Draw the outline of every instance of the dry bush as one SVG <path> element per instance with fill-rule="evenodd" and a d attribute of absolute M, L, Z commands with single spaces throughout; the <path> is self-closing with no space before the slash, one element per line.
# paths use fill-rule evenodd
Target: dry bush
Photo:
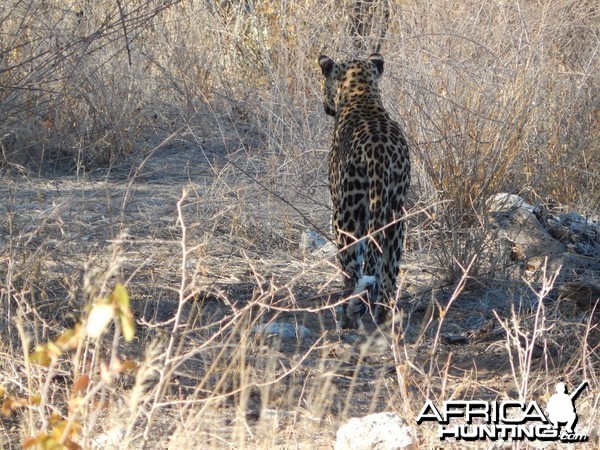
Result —
<path fill-rule="evenodd" d="M 424 165 L 445 199 L 452 199 L 458 212 L 478 208 L 488 195 L 501 191 L 528 192 L 541 198 L 585 207 L 597 197 L 598 94 L 596 84 L 599 9 L 594 2 L 564 1 L 538 5 L 532 2 L 482 6 L 476 3 L 422 2 L 400 6 L 375 1 L 365 13 L 363 3 L 330 3 L 315 9 L 301 3 L 233 2 L 197 4 L 143 1 L 100 3 L 7 2 L 3 7 L 2 36 L 3 132 L 15 134 L 18 144 L 4 149 L 5 158 L 32 150 L 35 162 L 56 158 L 57 153 L 90 165 L 111 163 L 139 148 L 139 144 L 159 130 L 204 119 L 207 106 L 241 126 L 244 122 L 259 135 L 269 151 L 297 162 L 315 144 L 326 147 L 324 121 L 317 113 L 314 58 L 322 51 L 341 58 L 379 49 L 387 59 L 386 97 L 414 141 L 417 163 Z"/>
<path fill-rule="evenodd" d="M 35 167 L 50 162 L 59 165 L 91 165 L 111 163 L 131 152 L 142 131 L 151 120 L 151 116 L 142 110 L 144 100 L 153 90 L 152 83 L 146 83 L 142 64 L 133 65 L 131 50 L 141 38 L 139 34 L 149 27 L 153 19 L 166 5 L 162 2 L 129 2 L 124 9 L 111 2 L 86 3 L 68 2 L 8 1 L 3 4 L 2 11 L 0 44 L 3 56 L 0 75 L 4 88 L 1 100 L 3 121 L 2 130 L 15 136 L 14 143 L 3 150 L 5 159 Z"/>
<path fill-rule="evenodd" d="M 594 2 L 565 1 L 540 4 L 533 2 L 487 5 L 471 2 L 455 5 L 450 2 L 421 2 L 398 9 L 393 25 L 401 39 L 386 42 L 382 48 L 391 58 L 391 82 L 394 102 L 390 104 L 404 120 L 409 135 L 414 142 L 413 160 L 424 167 L 444 202 L 438 209 L 437 218 L 441 226 L 439 259 L 449 281 L 459 280 L 462 270 L 478 255 L 481 260 L 474 266 L 475 274 L 494 273 L 498 260 L 481 258 L 490 244 L 485 201 L 499 191 L 520 194 L 533 204 L 549 204 L 593 214 L 597 213 L 599 155 L 596 149 L 600 136 L 597 107 L 599 99 L 597 78 L 600 10 Z"/>
<path fill-rule="evenodd" d="M 478 210 L 489 195 L 503 191 L 522 193 L 530 191 L 539 198 L 553 197 L 555 201 L 576 206 L 589 204 L 594 196 L 580 198 L 590 188 L 597 195 L 597 155 L 593 148 L 598 139 L 597 112 L 598 92 L 593 67 L 597 67 L 598 21 L 599 9 L 591 2 L 556 2 L 541 6 L 525 2 L 512 5 L 490 5 L 483 10 L 477 3 L 467 3 L 452 13 L 446 5 L 421 3 L 423 9 L 416 12 L 434 18 L 424 33 L 406 34 L 402 50 L 408 57 L 405 61 L 410 78 L 410 101 L 398 102 L 407 108 L 412 120 L 407 123 L 418 143 L 417 152 L 441 190 L 454 200 L 459 211 Z M 574 32 L 578 33 L 579 51 L 575 52 L 572 46 Z M 467 11 L 481 12 L 463 20 L 455 20 Z"/>

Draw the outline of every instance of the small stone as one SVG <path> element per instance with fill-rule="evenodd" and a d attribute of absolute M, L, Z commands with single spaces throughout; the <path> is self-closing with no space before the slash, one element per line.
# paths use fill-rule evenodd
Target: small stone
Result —
<path fill-rule="evenodd" d="M 486 201 L 486 203 L 490 209 L 490 211 L 507 211 L 518 208 L 523 208 L 531 212 L 535 212 L 537 208 L 527 203 L 524 199 L 517 195 L 505 193 L 499 193 L 489 197 Z"/>
<path fill-rule="evenodd" d="M 99 435 L 92 440 L 92 449 L 116 449 L 121 448 L 122 443 L 124 436 L 125 438 L 126 430 L 120 427 L 115 427 L 108 431 Z"/>
<path fill-rule="evenodd" d="M 314 231 L 310 230 L 305 230 L 302 234 L 299 246 L 302 251 L 312 252 L 321 248 L 325 246 L 328 242 L 328 240 L 320 234 Z"/>

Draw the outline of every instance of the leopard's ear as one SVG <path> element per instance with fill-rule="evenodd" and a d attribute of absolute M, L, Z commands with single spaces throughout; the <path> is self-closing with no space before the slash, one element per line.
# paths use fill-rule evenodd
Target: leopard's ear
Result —
<path fill-rule="evenodd" d="M 335 61 L 328 57 L 324 55 L 320 55 L 318 59 L 319 64 L 322 70 L 323 76 L 328 77 L 335 65 Z"/>
<path fill-rule="evenodd" d="M 373 53 L 368 57 L 368 61 L 372 62 L 376 67 L 378 72 L 378 76 L 382 76 L 384 69 L 384 60 L 382 56 L 378 53 Z"/>

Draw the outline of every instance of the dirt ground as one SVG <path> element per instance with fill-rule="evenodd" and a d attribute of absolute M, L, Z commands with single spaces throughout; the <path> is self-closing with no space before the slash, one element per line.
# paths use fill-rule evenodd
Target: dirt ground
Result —
<path fill-rule="evenodd" d="M 277 177 L 277 170 L 268 170 L 269 156 L 228 147 L 223 141 L 194 144 L 182 136 L 158 149 L 146 160 L 81 175 L 38 175 L 12 170 L 3 175 L 1 191 L 0 249 L 14 261 L 12 280 L 26 288 L 30 309 L 23 314 L 39 341 L 48 340 L 83 315 L 87 299 L 86 283 L 99 283 L 103 273 L 114 270 L 110 279 L 126 283 L 138 325 L 135 342 L 120 349 L 131 359 L 143 362 L 150 346 L 173 333 L 172 320 L 178 313 L 183 318 L 178 353 L 182 358 L 161 401 L 163 406 L 149 434 L 142 436 L 145 422 L 139 418 L 128 444 L 133 448 L 192 448 L 200 442 L 214 447 L 331 448 L 337 427 L 349 418 L 381 411 L 396 411 L 412 423 L 426 399 L 517 399 L 523 378 L 521 361 L 538 311 L 537 285 L 501 275 L 469 280 L 464 287 L 443 279 L 438 260 L 432 256 L 432 241 L 423 246 L 415 227 L 410 231 L 404 263 L 400 305 L 404 313 L 393 329 L 378 330 L 367 320 L 367 331 L 336 331 L 332 305 L 340 288 L 341 277 L 332 254 L 304 251 L 298 246 L 304 229 L 328 230 L 329 211 L 324 161 L 310 178 Z M 558 379 L 573 384 L 587 378 L 592 388 L 579 404 L 580 424 L 597 421 L 599 330 L 589 326 L 589 313 L 558 299 L 554 289 L 544 300 L 544 329 L 531 347 L 532 359 L 527 398 L 545 404 Z M 312 332 L 303 338 L 282 338 L 256 332 L 256 326 L 273 322 L 301 325 Z M 13 326 L 16 308 L 5 298 L 2 317 L 3 339 L 18 340 Z M 17 419 L 3 419 L 5 448 L 18 448 L 11 440 L 19 435 Z M 222 320 L 251 304 L 248 321 L 225 329 Z M 424 426 L 418 429 L 422 448 L 437 447 L 434 427 Z M 128 401 L 134 380 L 126 380 L 112 391 L 116 403 Z M 99 433 L 128 418 L 124 407 L 96 428 Z M 225 344 L 244 347 L 243 362 L 234 350 L 219 354 Z M 188 300 L 181 307 L 179 292 L 183 275 Z M 519 339 L 512 338 L 515 324 L 522 333 Z M 598 444 L 596 431 L 589 448 Z M 220 395 L 223 401 L 205 401 Z M 216 335 L 215 346 L 206 345 Z M 449 444 L 463 449 L 465 443 Z"/>

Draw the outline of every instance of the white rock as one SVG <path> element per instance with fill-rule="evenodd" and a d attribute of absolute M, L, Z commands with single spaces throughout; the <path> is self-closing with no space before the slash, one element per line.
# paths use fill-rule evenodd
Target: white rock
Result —
<path fill-rule="evenodd" d="M 490 215 L 493 225 L 497 232 L 497 236 L 510 242 L 524 247 L 523 250 L 526 257 L 552 255 L 560 255 L 566 250 L 566 246 L 553 238 L 538 220 L 535 214 L 537 208 L 525 202 L 521 197 L 512 194 L 500 193 L 489 198 L 486 202 L 490 209 Z"/>
<path fill-rule="evenodd" d="M 506 211 L 517 208 L 523 208 L 531 212 L 536 211 L 536 207 L 527 203 L 524 199 L 517 195 L 505 193 L 499 193 L 489 197 L 486 201 L 486 203 L 490 209 L 490 211 Z"/>
<path fill-rule="evenodd" d="M 328 241 L 325 237 L 318 233 L 314 231 L 310 230 L 306 230 L 302 233 L 299 246 L 301 250 L 305 251 L 312 252 L 321 248 L 326 245 Z"/>
<path fill-rule="evenodd" d="M 92 449 L 116 449 L 121 448 L 122 441 L 125 436 L 126 430 L 120 427 L 115 427 L 106 432 L 99 435 L 96 438 L 92 439 Z"/>
<path fill-rule="evenodd" d="M 312 252 L 311 254 L 318 257 L 322 256 L 322 257 L 335 255 L 338 251 L 337 245 L 335 243 L 331 242 L 327 242 L 325 245 L 318 249 Z"/>
<path fill-rule="evenodd" d="M 418 447 L 415 430 L 402 418 L 398 415 L 394 413 L 380 413 L 358 418 L 354 418 L 349 421 L 338 429 L 334 446 L 334 450 L 416 450 Z"/>

